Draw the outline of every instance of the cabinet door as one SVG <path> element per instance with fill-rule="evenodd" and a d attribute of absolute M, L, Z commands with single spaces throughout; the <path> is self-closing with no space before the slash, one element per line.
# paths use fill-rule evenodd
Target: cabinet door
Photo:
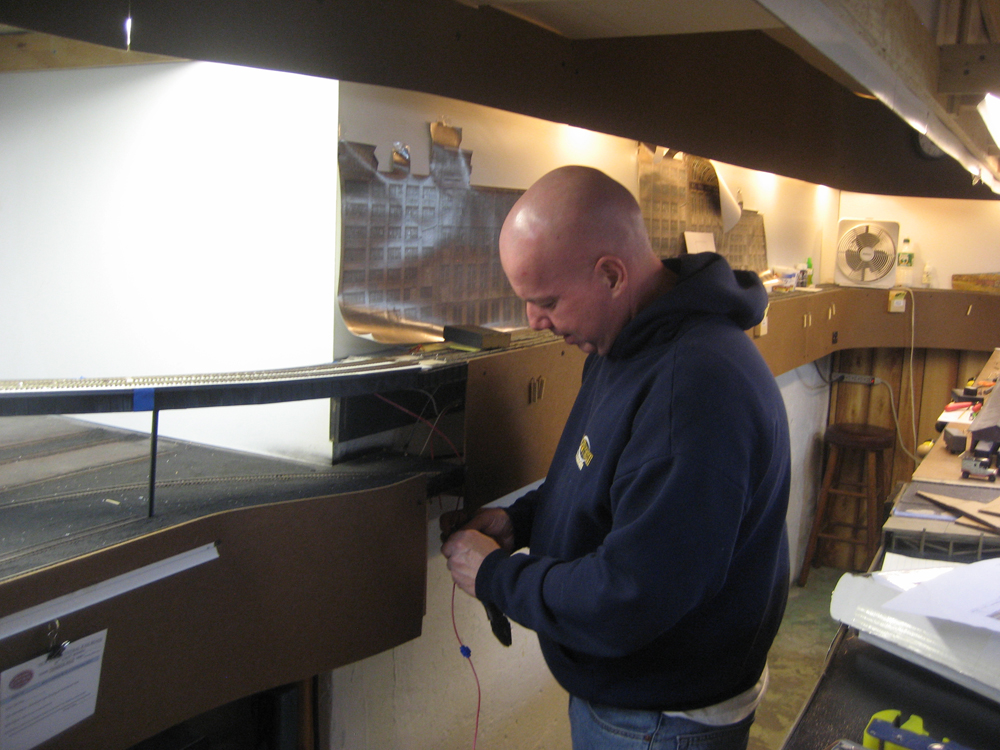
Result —
<path fill-rule="evenodd" d="M 906 310 L 902 313 L 889 313 L 889 289 L 844 288 L 839 289 L 836 303 L 838 324 L 838 349 L 865 348 L 892 348 L 910 346 L 912 296 L 906 296 Z"/>
<path fill-rule="evenodd" d="M 949 290 L 926 290 L 916 293 L 916 347 L 987 351 L 1000 345 L 1000 295 Z"/>
<path fill-rule="evenodd" d="M 806 357 L 806 334 L 808 326 L 808 298 L 803 296 L 790 296 L 773 298 L 767 314 L 766 334 L 755 328 L 749 333 L 770 367 L 772 374 L 777 375 L 786 372 L 810 361 Z"/>
<path fill-rule="evenodd" d="M 581 382 L 582 368 L 586 355 L 578 349 L 558 341 L 548 345 L 504 352 L 477 358 L 469 363 L 465 414 L 466 502 L 467 508 L 474 508 L 520 488 L 545 476 Z"/>
<path fill-rule="evenodd" d="M 838 290 L 815 293 L 807 299 L 805 315 L 805 361 L 810 362 L 824 357 L 839 347 L 842 323 L 844 319 L 841 314 L 843 307 Z"/>

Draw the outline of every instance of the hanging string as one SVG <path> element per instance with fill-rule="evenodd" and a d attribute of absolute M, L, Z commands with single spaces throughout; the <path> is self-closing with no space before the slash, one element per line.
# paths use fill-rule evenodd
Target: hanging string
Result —
<path fill-rule="evenodd" d="M 457 584 L 453 583 L 453 587 L 451 603 L 451 615 L 454 632 L 460 647 L 460 652 L 462 656 L 466 658 L 469 664 L 477 686 L 477 705 L 475 719 L 475 726 L 473 742 L 473 750 L 476 750 L 476 746 L 478 738 L 478 734 L 482 695 L 480 682 L 471 657 L 471 649 L 463 643 L 458 631 L 455 616 L 455 597 Z"/>

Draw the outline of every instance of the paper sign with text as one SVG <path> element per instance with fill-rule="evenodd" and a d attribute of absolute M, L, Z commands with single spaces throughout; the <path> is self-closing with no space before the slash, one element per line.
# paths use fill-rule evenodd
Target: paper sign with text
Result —
<path fill-rule="evenodd" d="M 29 750 L 93 714 L 95 710 L 107 629 L 69 644 L 60 656 L 52 659 L 46 654 L 6 670 L 0 673 L 0 747 L 4 750 Z"/>

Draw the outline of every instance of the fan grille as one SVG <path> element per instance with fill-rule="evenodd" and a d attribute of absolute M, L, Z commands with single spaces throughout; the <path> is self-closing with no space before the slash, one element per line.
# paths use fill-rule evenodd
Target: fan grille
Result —
<path fill-rule="evenodd" d="M 893 239 L 883 227 L 873 224 L 859 224 L 842 235 L 838 247 L 838 261 L 842 272 L 852 280 L 861 282 L 872 281 L 883 278 L 893 269 L 895 262 L 895 247 Z"/>

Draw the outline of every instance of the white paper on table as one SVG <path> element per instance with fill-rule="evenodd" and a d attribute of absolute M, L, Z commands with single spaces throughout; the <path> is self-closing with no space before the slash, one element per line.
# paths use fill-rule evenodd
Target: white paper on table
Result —
<path fill-rule="evenodd" d="M 860 631 L 860 638 L 904 659 L 913 662 L 1000 703 L 1000 634 L 984 629 L 924 616 L 890 610 L 884 605 L 897 596 L 897 591 L 882 584 L 874 577 L 846 574 L 839 581 L 833 593 L 830 611 L 833 618 Z"/>
<path fill-rule="evenodd" d="M 52 659 L 46 654 L 6 670 L 0 673 L 0 747 L 4 750 L 29 750 L 93 714 L 95 710 L 107 629 L 68 644 L 61 656 Z"/>
<path fill-rule="evenodd" d="M 963 563 L 949 560 L 939 560 L 913 557 L 888 551 L 884 554 L 880 570 L 881 572 L 894 571 L 912 571 L 924 569 L 943 568 L 952 568 L 967 565 Z"/>
<path fill-rule="evenodd" d="M 1000 633 L 1000 557 L 978 562 L 957 568 L 913 588 L 885 603 L 886 609 L 942 619 L 991 630 Z"/>
<path fill-rule="evenodd" d="M 974 411 L 972 406 L 963 409 L 951 411 L 943 411 L 939 416 L 937 421 L 954 424 L 958 424 L 971 425 L 978 411 Z"/>
<path fill-rule="evenodd" d="M 873 577 L 881 583 L 901 592 L 908 591 L 950 571 L 952 566 L 942 566 L 940 567 L 920 568 L 911 570 L 883 571 L 873 573 Z"/>

